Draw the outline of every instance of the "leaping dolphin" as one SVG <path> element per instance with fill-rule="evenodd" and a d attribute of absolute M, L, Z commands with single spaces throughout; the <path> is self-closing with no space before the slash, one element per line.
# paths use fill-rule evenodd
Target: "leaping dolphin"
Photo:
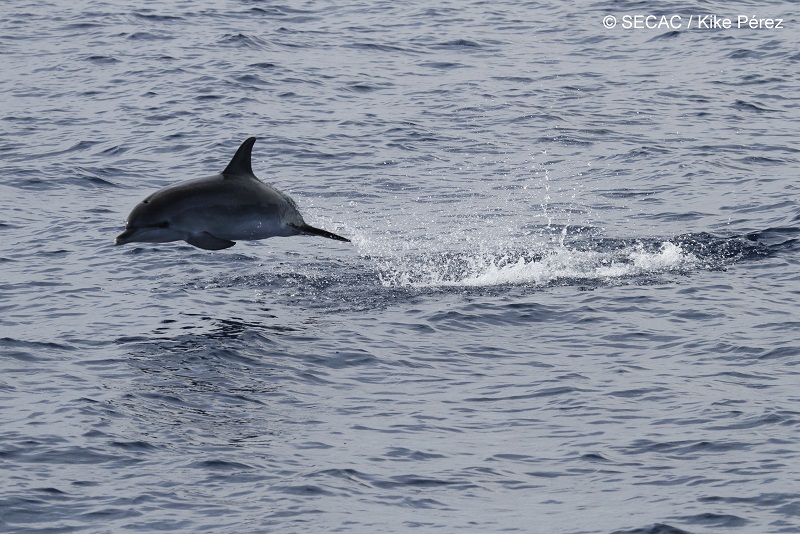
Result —
<path fill-rule="evenodd" d="M 262 182 L 253 174 L 251 166 L 251 150 L 257 138 L 251 137 L 244 141 L 222 173 L 204 178 L 189 180 L 163 188 L 149 196 L 134 207 L 126 222 L 126 230 L 115 239 L 115 245 L 137 242 L 159 243 L 183 240 L 196 247 L 208 250 L 219 250 L 232 247 L 236 240 L 258 240 L 276 236 L 316 235 L 347 242 L 351 241 L 339 235 L 306 224 L 292 199 L 273 187 Z"/>

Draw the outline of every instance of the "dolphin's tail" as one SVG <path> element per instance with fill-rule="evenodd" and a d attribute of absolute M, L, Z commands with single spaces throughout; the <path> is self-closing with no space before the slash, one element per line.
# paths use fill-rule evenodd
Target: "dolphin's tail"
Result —
<path fill-rule="evenodd" d="M 346 238 L 325 230 L 314 227 L 304 223 L 303 225 L 290 225 L 299 231 L 304 234 L 315 235 L 324 237 L 335 240 L 347 242 L 352 242 Z"/>

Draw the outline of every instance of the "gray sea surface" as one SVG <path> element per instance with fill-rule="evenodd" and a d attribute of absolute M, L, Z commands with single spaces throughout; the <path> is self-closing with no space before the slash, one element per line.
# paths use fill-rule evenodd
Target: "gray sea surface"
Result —
<path fill-rule="evenodd" d="M 244 0 L 115 2 L 5 0 L 0 12 L 0 532 L 186 532 L 243 533 L 282 532 L 770 533 L 800 531 L 800 75 L 800 4 L 789 1 L 332 2 Z M 244 242 L 215 253 L 182 243 L 113 245 L 132 206 L 161 186 L 221 172 L 242 140 L 254 135 L 253 172 L 293 197 L 309 223 L 352 238 L 351 244 L 308 236 Z M 711 15 L 732 20 L 733 27 L 715 27 Z"/>

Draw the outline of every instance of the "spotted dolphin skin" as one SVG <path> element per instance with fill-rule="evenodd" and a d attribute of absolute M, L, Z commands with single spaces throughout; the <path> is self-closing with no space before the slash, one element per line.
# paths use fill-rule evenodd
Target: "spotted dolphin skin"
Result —
<path fill-rule="evenodd" d="M 160 189 L 136 205 L 127 219 L 125 232 L 116 237 L 115 245 L 137 242 L 161 243 L 182 240 L 198 248 L 209 250 L 219 250 L 232 247 L 237 240 L 259 240 L 277 236 L 315 235 L 346 242 L 350 240 L 335 234 L 306 224 L 292 199 L 273 187 L 262 182 L 253 174 L 251 166 L 251 150 L 257 138 L 251 137 L 241 145 L 224 171 L 214 176 L 186 181 Z"/>

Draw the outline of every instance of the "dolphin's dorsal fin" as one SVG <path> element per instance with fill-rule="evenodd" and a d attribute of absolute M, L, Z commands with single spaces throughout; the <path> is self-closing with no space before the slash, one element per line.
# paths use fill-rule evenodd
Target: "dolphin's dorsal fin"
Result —
<path fill-rule="evenodd" d="M 256 137 L 251 137 L 243 142 L 222 174 L 228 176 L 237 176 L 239 175 L 252 176 L 251 157 L 252 148 L 256 140 Z"/>

